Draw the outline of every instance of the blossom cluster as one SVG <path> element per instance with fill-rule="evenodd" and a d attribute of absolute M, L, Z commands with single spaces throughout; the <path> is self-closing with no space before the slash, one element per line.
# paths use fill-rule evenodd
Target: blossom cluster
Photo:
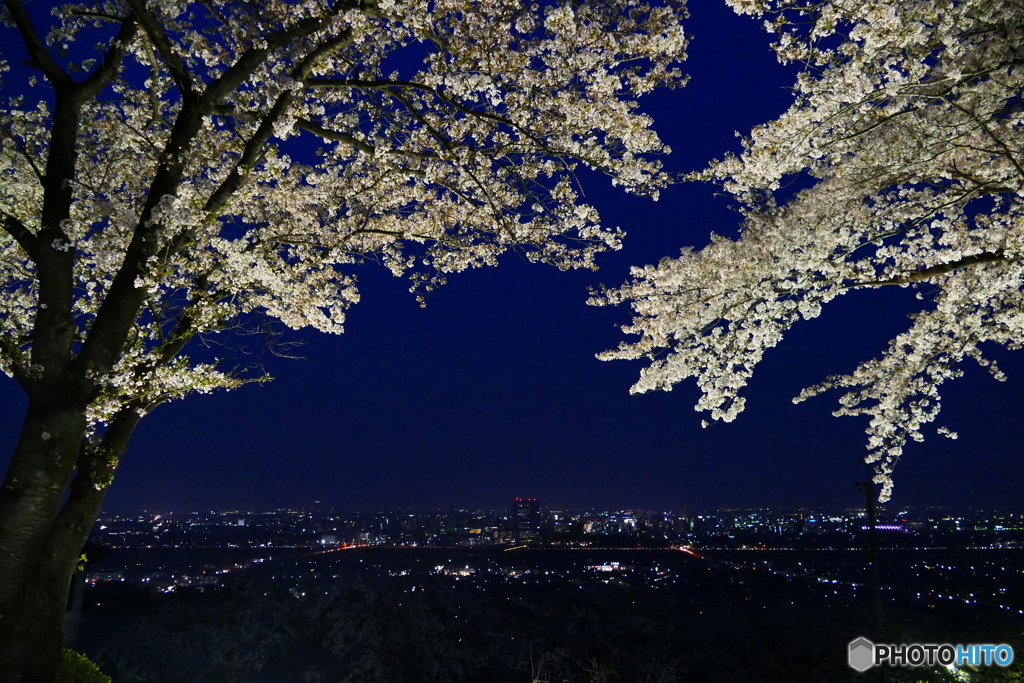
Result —
<path fill-rule="evenodd" d="M 741 393 L 762 357 L 799 320 L 816 317 L 823 305 L 855 289 L 892 285 L 918 288 L 923 308 L 880 358 L 865 361 L 848 375 L 832 377 L 802 392 L 797 401 L 833 388 L 845 388 L 837 415 L 868 415 L 867 462 L 874 463 L 883 501 L 892 494 L 892 473 L 908 439 L 921 440 L 923 426 L 935 419 L 941 406 L 939 386 L 962 373 L 960 362 L 971 357 L 1001 379 L 1001 372 L 981 353 L 986 343 L 1017 349 L 1024 340 L 1024 264 L 1024 102 L 1024 8 L 1002 0 L 886 0 L 879 2 L 780 0 L 731 0 L 735 10 L 764 18 L 780 59 L 805 64 L 794 87 L 794 103 L 782 116 L 753 130 L 742 154 L 717 161 L 694 178 L 716 182 L 735 199 L 744 219 L 737 240 L 712 236 L 710 245 L 635 271 L 630 283 L 595 295 L 594 304 L 631 303 L 636 317 L 623 331 L 641 336 L 600 357 L 651 360 L 633 390 L 665 389 L 694 376 L 703 394 L 696 408 L 711 412 L 712 419 L 731 421 L 744 407 Z"/>
<path fill-rule="evenodd" d="M 598 251 L 617 248 L 622 232 L 602 226 L 594 209 L 582 201 L 573 172 L 580 166 L 601 171 L 628 191 L 655 196 L 669 181 L 657 157 L 668 152 L 637 105 L 639 95 L 686 82 L 678 67 L 686 48 L 682 0 L 531 4 L 510 0 L 261 1 L 115 0 L 98 9 L 72 3 L 55 9 L 44 79 L 36 79 L 0 104 L 0 271 L 4 291 L 0 314 L 0 367 L 8 373 L 30 381 L 40 310 L 40 265 L 56 250 L 73 256 L 73 292 L 67 323 L 75 327 L 69 354 L 86 353 L 95 394 L 88 418 L 100 426 L 128 405 L 137 412 L 186 393 L 238 383 L 229 373 L 185 359 L 185 342 L 199 334 L 212 344 L 218 333 L 256 315 L 292 327 L 341 332 L 347 309 L 359 300 L 355 267 L 372 260 L 409 279 L 415 291 L 438 286 L 451 273 L 495 263 L 509 249 L 560 268 L 592 267 Z M 70 115 L 49 94 L 82 73 L 111 80 L 102 93 L 75 105 L 77 136 L 69 146 L 55 127 Z M 42 165 L 57 155 L 74 161 L 61 183 L 49 183 Z M 132 311 L 132 324 L 119 328 L 101 315 L 103 310 Z M 103 71 L 119 40 L 125 40 L 123 62 Z M 55 206 L 63 216 L 57 225 L 44 224 Z"/>

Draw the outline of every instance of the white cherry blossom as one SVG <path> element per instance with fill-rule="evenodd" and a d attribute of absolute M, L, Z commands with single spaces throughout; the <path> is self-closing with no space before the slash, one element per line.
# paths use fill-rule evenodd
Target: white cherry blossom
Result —
<path fill-rule="evenodd" d="M 744 407 L 741 393 L 766 349 L 776 346 L 793 323 L 818 316 L 823 305 L 856 288 L 887 286 L 916 287 L 927 305 L 881 357 L 864 362 L 847 376 L 831 377 L 801 393 L 797 401 L 836 387 L 845 389 L 837 415 L 868 415 L 868 463 L 874 463 L 882 501 L 891 497 L 893 469 L 908 439 L 921 440 L 923 427 L 939 415 L 941 383 L 961 375 L 960 362 L 969 357 L 1003 378 L 981 352 L 986 342 L 1017 350 L 1024 338 L 1022 241 L 1024 237 L 1024 8 L 1018 3 L 996 0 L 888 0 L 880 1 L 730 0 L 735 11 L 760 16 L 775 36 L 779 59 L 806 64 L 795 85 L 793 105 L 780 118 L 753 129 L 742 155 L 717 161 L 695 178 L 717 182 L 734 198 L 744 216 L 740 236 L 734 240 L 713 236 L 709 245 L 634 271 L 632 280 L 620 288 L 596 293 L 594 304 L 630 303 L 636 316 L 623 331 L 640 337 L 600 356 L 606 359 L 651 359 L 632 391 L 666 390 L 692 376 L 703 393 L 696 407 L 717 420 L 732 421 Z M 802 191 L 785 190 L 795 180 Z"/>

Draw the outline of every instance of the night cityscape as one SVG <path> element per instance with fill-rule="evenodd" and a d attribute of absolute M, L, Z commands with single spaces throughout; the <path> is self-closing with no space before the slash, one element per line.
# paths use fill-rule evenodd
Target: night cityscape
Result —
<path fill-rule="evenodd" d="M 949 642 L 958 637 L 1014 643 L 1024 624 L 1024 512 L 941 508 L 876 510 L 873 535 L 865 508 L 842 510 L 555 510 L 523 496 L 493 510 L 338 512 L 315 503 L 307 510 L 169 511 L 102 515 L 87 545 L 76 634 L 80 645 L 106 670 L 134 680 L 169 680 L 160 670 L 171 662 L 199 680 L 233 677 L 256 681 L 356 680 L 377 666 L 381 680 L 422 680 L 422 660 L 413 667 L 408 653 L 433 647 L 446 656 L 431 655 L 440 680 L 590 680 L 598 669 L 616 680 L 639 680 L 633 667 L 658 665 L 660 680 L 734 680 L 745 672 L 756 680 L 853 680 L 843 645 L 882 618 L 886 631 L 923 642 Z M 182 618 L 214 625 L 222 610 L 234 610 L 269 641 L 257 646 L 251 634 L 227 618 L 197 644 L 172 633 L 177 627 L 197 634 Z M 894 669 L 889 680 L 947 680 L 941 669 L 916 669 L 905 679 Z M 748 642 L 746 654 L 721 668 L 727 642 Z M 330 638 L 343 615 L 352 630 L 343 644 Z M 953 680 L 987 680 L 983 670 L 960 669 Z M 778 641 L 762 629 L 777 623 L 787 636 Z M 249 648 L 247 657 L 227 658 L 223 652 L 238 647 Z M 372 629 L 411 639 L 398 646 Z M 480 641 L 486 604 L 495 610 Z M 554 635 L 564 628 L 584 630 L 568 639 Z M 636 642 L 626 634 L 630 627 L 648 634 Z M 181 668 L 187 641 L 193 667 Z M 582 627 L 590 618 L 602 627 L 593 633 Z M 462 644 L 476 629 L 474 645 L 465 651 Z M 143 659 L 129 644 L 146 643 Z M 880 569 L 877 585 L 870 568 L 875 561 Z"/>
<path fill-rule="evenodd" d="M 510 508 L 485 510 L 355 512 L 345 513 L 316 510 L 191 512 L 169 511 L 124 515 L 102 514 L 89 540 L 113 549 L 165 548 L 347 547 L 352 545 L 402 547 L 508 547 L 517 544 L 544 548 L 617 547 L 661 548 L 694 545 L 707 548 L 759 548 L 816 547 L 834 549 L 861 547 L 869 529 L 867 514 L 863 509 L 838 511 L 812 510 L 728 509 L 694 513 L 684 507 L 667 513 L 648 510 L 590 511 L 541 509 L 538 499 L 518 497 Z M 906 548 L 970 547 L 975 548 L 1015 548 L 1024 538 L 1024 513 L 942 508 L 879 510 L 875 528 L 883 546 Z"/>

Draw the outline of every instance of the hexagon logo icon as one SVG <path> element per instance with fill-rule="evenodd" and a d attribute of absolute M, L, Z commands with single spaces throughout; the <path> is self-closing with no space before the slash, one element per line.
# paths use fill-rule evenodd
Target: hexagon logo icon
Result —
<path fill-rule="evenodd" d="M 848 663 L 850 667 L 857 671 L 862 673 L 870 668 L 874 665 L 874 643 L 864 637 L 859 637 L 848 644 Z"/>

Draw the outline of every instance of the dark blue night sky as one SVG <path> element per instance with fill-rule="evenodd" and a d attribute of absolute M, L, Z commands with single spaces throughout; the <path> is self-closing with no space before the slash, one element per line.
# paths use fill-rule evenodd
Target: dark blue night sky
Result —
<path fill-rule="evenodd" d="M 276 381 L 162 406 L 142 421 L 106 501 L 109 510 L 267 508 L 310 505 L 314 500 L 343 509 L 507 506 L 514 496 L 538 497 L 544 507 L 706 508 L 731 506 L 844 507 L 863 504 L 853 485 L 867 476 L 862 420 L 832 417 L 836 394 L 795 405 L 790 401 L 800 389 L 882 351 L 888 339 L 904 327 L 915 302 L 910 290 L 855 291 L 827 308 L 819 319 L 800 325 L 765 359 L 748 392 L 748 407 L 736 422 L 701 429 L 692 382 L 669 393 L 629 396 L 640 364 L 598 361 L 594 354 L 618 344 L 629 310 L 586 306 L 587 287 L 626 280 L 629 266 L 652 263 L 686 245 L 704 245 L 710 232 L 734 234 L 738 217 L 711 186 L 691 184 L 668 189 L 658 203 L 627 196 L 597 177 L 584 177 L 588 198 L 600 208 L 605 222 L 627 230 L 624 250 L 600 257 L 601 271 L 564 273 L 506 258 L 502 266 L 455 276 L 420 309 L 404 282 L 368 265 L 360 272 L 363 301 L 352 310 L 344 336 L 294 333 L 302 360 L 267 357 L 266 366 Z M 693 3 L 688 87 L 649 96 L 641 102 L 673 149 L 666 166 L 683 173 L 740 146 L 735 134 L 782 113 L 794 69 L 777 65 L 758 22 L 734 15 L 718 0 Z M 972 364 L 965 378 L 945 387 L 944 422 L 961 436 L 954 442 L 929 433 L 925 443 L 910 445 L 897 469 L 893 506 L 932 504 L 1017 508 L 1024 474 L 1024 361 L 1019 353 L 997 354 L 1010 380 L 1000 384 Z M 7 453 L 13 447 L 24 403 L 15 381 L 0 382 L 0 438 Z"/>

